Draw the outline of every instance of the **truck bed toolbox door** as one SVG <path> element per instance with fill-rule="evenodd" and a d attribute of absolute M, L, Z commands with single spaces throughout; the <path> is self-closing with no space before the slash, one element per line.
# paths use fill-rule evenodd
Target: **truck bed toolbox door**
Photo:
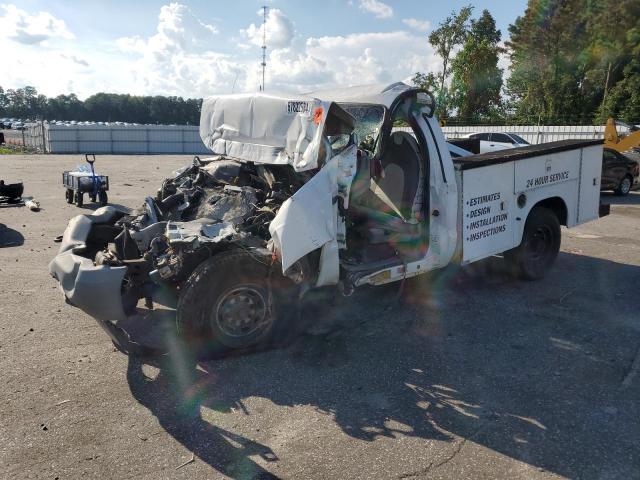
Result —
<path fill-rule="evenodd" d="M 602 161 L 602 145 L 584 147 L 581 151 L 581 163 L 578 210 L 578 224 L 593 220 L 598 218 L 599 214 L 600 192 Z"/>
<path fill-rule="evenodd" d="M 467 263 L 500 253 L 513 247 L 512 216 L 512 208 L 514 169 L 514 162 L 482 167 L 463 171 L 462 183 L 463 187 L 461 234 L 463 247 L 463 263 Z"/>

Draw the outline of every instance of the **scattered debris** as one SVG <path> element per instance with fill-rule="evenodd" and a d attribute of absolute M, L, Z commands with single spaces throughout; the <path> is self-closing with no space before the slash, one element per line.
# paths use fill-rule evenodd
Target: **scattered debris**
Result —
<path fill-rule="evenodd" d="M 195 462 L 195 455 L 193 452 L 192 455 L 190 459 L 180 465 L 176 467 L 176 471 L 177 470 L 185 466 L 194 462 Z"/>
<path fill-rule="evenodd" d="M 24 187 L 22 183 L 6 184 L 4 180 L 0 180 L 0 201 L 4 201 L 8 203 L 20 201 L 24 190 Z"/>
<path fill-rule="evenodd" d="M 25 206 L 30 210 L 36 212 L 40 210 L 40 203 L 32 199 L 28 199 L 30 200 L 25 201 Z"/>
<path fill-rule="evenodd" d="M 577 288 L 574 288 L 562 295 L 558 302 L 559 304 L 563 303 L 563 301 L 577 290 Z"/>
<path fill-rule="evenodd" d="M 64 404 L 68 403 L 72 400 L 69 399 L 66 399 L 66 400 L 61 401 L 55 404 L 55 406 L 60 406 Z"/>
<path fill-rule="evenodd" d="M 0 207 L 5 208 L 9 207 L 13 207 L 24 206 L 22 196 L 24 189 L 23 183 L 6 184 L 4 180 L 0 180 Z"/>
<path fill-rule="evenodd" d="M 61 243 L 63 238 L 63 235 L 58 235 L 60 236 L 55 237 L 53 241 L 56 243 Z"/>
<path fill-rule="evenodd" d="M 268 451 L 261 454 L 261 457 L 265 460 L 269 462 L 274 462 L 279 460 L 279 459 L 275 453 L 271 451 Z"/>

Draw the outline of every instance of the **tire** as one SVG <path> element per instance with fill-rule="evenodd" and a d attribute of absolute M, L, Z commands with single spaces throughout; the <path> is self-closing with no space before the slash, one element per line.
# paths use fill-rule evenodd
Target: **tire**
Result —
<path fill-rule="evenodd" d="M 619 196 L 623 196 L 627 195 L 630 191 L 632 186 L 632 180 L 629 176 L 625 176 L 621 181 L 615 191 L 615 194 Z"/>
<path fill-rule="evenodd" d="M 519 277 L 528 280 L 537 280 L 543 278 L 552 266 L 559 252 L 561 239 L 560 225 L 557 217 L 553 211 L 543 207 L 534 207 L 527 218 L 521 244 L 517 247 L 504 253 L 504 257 L 510 271 Z"/>
<path fill-rule="evenodd" d="M 232 250 L 218 254 L 200 264 L 189 277 L 181 289 L 177 310 L 177 325 L 179 334 L 194 348 L 199 357 L 211 357 L 225 355 L 232 352 L 243 352 L 278 345 L 288 340 L 294 330 L 293 322 L 299 314 L 298 287 L 290 280 L 282 276 L 279 264 L 270 265 L 267 257 L 258 258 L 243 250 Z"/>
<path fill-rule="evenodd" d="M 74 198 L 76 206 L 78 207 L 82 207 L 83 205 L 83 193 L 79 192 L 81 191 L 76 191 L 78 192 L 75 192 L 75 198 Z"/>
<path fill-rule="evenodd" d="M 108 202 L 108 196 L 106 191 L 102 190 L 98 192 L 98 199 L 101 206 L 105 206 Z"/>
<path fill-rule="evenodd" d="M 74 191 L 71 189 L 66 189 L 65 194 L 65 199 L 68 204 L 73 204 L 74 202 Z"/>

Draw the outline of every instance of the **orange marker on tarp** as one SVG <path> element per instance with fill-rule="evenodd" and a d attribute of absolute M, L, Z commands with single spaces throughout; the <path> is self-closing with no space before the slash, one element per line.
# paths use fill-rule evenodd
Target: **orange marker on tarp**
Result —
<path fill-rule="evenodd" d="M 321 107 L 319 107 L 315 109 L 313 117 L 313 121 L 315 125 L 319 125 L 322 119 L 323 113 L 323 108 Z"/>

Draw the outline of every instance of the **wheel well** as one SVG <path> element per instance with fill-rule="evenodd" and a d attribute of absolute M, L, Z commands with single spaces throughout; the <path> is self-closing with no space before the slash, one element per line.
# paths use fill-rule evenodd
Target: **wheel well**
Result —
<path fill-rule="evenodd" d="M 563 199 L 559 197 L 553 197 L 541 201 L 536 204 L 532 209 L 539 206 L 546 208 L 554 212 L 557 217 L 560 224 L 566 226 L 568 214 L 566 205 Z"/>

